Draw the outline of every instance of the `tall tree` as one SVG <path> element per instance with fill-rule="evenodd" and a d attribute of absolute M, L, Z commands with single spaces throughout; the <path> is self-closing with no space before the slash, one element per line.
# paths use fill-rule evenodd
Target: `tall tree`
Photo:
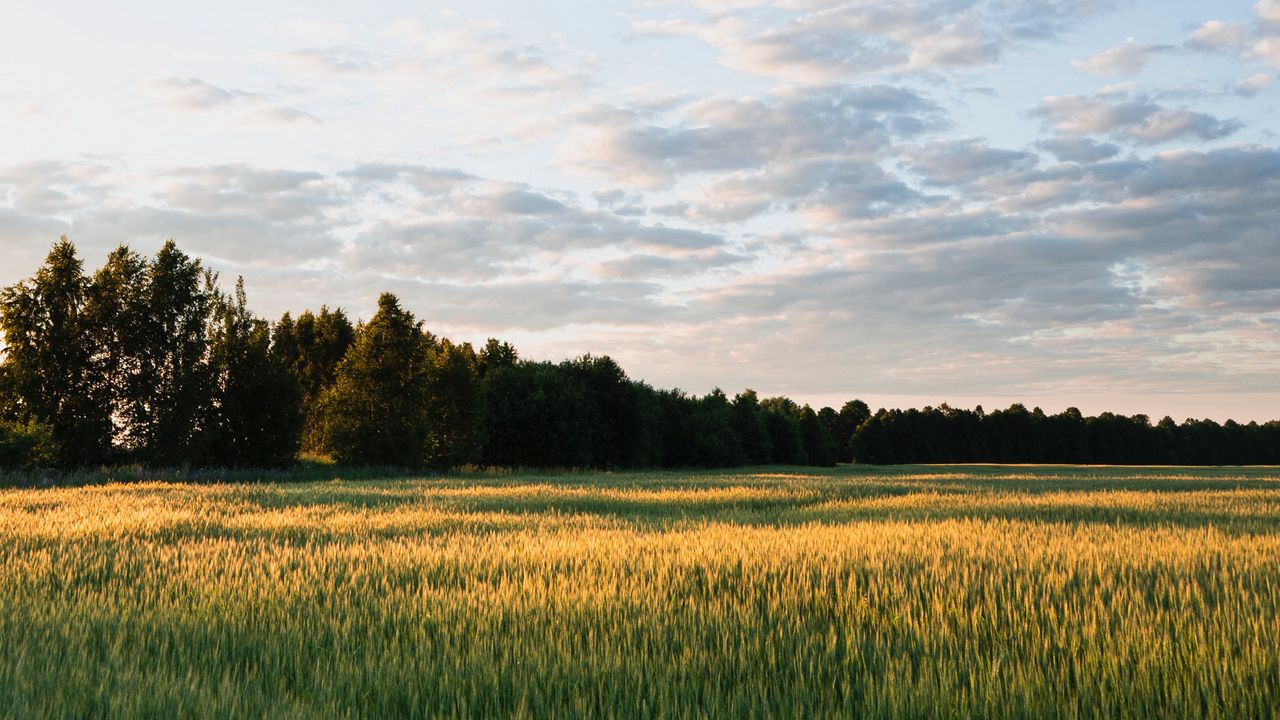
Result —
<path fill-rule="evenodd" d="M 89 284 L 85 315 L 89 325 L 89 340 L 95 354 L 94 358 L 102 398 L 111 409 L 112 435 L 118 456 L 128 457 L 145 445 L 142 428 L 132 421 L 141 414 L 136 412 L 135 402 L 143 395 L 150 392 L 150 379 L 142 376 L 142 364 L 148 339 L 147 328 L 150 316 L 147 294 L 147 259 L 122 244 L 110 253 L 104 266 L 95 272 Z"/>
<path fill-rule="evenodd" d="M 751 464 L 758 465 L 768 464 L 772 460 L 773 452 L 769 431 L 765 418 L 765 412 L 760 406 L 756 391 L 748 389 L 734 397 L 733 402 L 735 429 L 742 445 L 746 461 Z"/>
<path fill-rule="evenodd" d="M 870 410 L 866 403 L 858 399 L 847 401 L 840 409 L 835 420 L 831 425 L 830 430 L 837 449 L 838 459 L 842 462 L 853 462 L 852 441 L 854 434 L 871 416 Z"/>
<path fill-rule="evenodd" d="M 90 342 L 91 336 L 84 312 L 88 281 L 73 243 L 64 236 L 53 246 L 44 264 L 32 278 L 0 290 L 0 329 L 4 335 L 6 376 L 19 413 L 48 427 L 58 451 L 59 463 L 72 466 L 99 463 L 108 459 L 111 447 L 111 427 L 109 405 L 101 395 L 101 384 L 97 381 Z"/>
<path fill-rule="evenodd" d="M 355 330 L 342 308 L 331 311 L 327 306 L 322 306 L 318 314 L 306 311 L 294 321 L 287 312 L 275 326 L 273 343 L 275 352 L 285 363 L 296 377 L 301 389 L 304 424 L 303 447 L 309 450 L 324 452 L 323 435 L 317 403 L 322 394 L 332 386 L 335 380 L 337 368 L 355 339 Z"/>
<path fill-rule="evenodd" d="M 297 380 L 279 356 L 272 352 L 269 326 L 266 321 L 255 318 L 248 309 L 243 278 L 239 278 L 232 296 L 220 293 L 215 296 L 213 317 L 209 332 L 209 359 L 212 396 L 205 428 L 207 460 L 219 466 L 274 467 L 291 463 L 297 455 L 302 424 L 301 393 Z"/>
<path fill-rule="evenodd" d="M 429 412 L 430 374 L 428 351 L 433 341 L 410 312 L 403 309 L 394 295 L 385 292 L 379 299 L 378 312 L 362 328 L 355 342 L 337 368 L 334 385 L 320 398 L 325 444 L 340 463 L 413 467 L 422 466 L 429 461 L 428 439 L 432 428 Z"/>
<path fill-rule="evenodd" d="M 799 423 L 807 461 L 811 465 L 825 467 L 835 466 L 837 460 L 836 447 L 830 433 L 810 406 L 806 405 L 800 410 Z"/>
<path fill-rule="evenodd" d="M 478 436 L 480 421 L 480 393 L 477 369 L 478 359 L 470 344 L 456 345 L 445 339 L 432 345 L 427 352 L 428 412 L 430 424 L 427 446 L 427 463 L 438 468 L 448 468 L 478 460 Z"/>
<path fill-rule="evenodd" d="M 147 266 L 144 296 L 148 312 L 140 332 L 139 363 L 134 386 L 129 388 L 121 412 L 142 442 L 139 453 L 143 460 L 158 465 L 176 465 L 190 462 L 200 454 L 198 442 L 210 395 L 206 333 L 217 276 L 204 271 L 200 262 L 179 250 L 173 240 L 168 240 Z"/>
<path fill-rule="evenodd" d="M 502 367 L 514 366 L 519 359 L 519 355 L 515 347 L 508 343 L 490 337 L 478 354 L 478 373 L 482 379 L 490 370 Z"/>

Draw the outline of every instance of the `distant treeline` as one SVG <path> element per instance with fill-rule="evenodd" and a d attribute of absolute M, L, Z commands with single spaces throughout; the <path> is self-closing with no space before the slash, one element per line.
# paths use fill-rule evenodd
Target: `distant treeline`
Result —
<path fill-rule="evenodd" d="M 852 440 L 852 452 L 860 462 L 879 464 L 916 463 L 1014 463 L 1227 465 L 1280 464 L 1280 422 L 1240 424 L 1230 420 L 1221 425 L 1211 420 L 1187 420 L 1179 424 L 1167 416 L 1154 425 L 1146 415 L 1125 416 L 1108 413 L 1086 418 L 1074 407 L 1053 416 L 1016 404 L 1007 409 L 984 413 L 981 406 L 971 411 L 942 406 L 907 410 L 881 410 L 858 428 Z"/>
<path fill-rule="evenodd" d="M 132 463 L 157 467 L 277 467 L 295 462 L 301 450 L 330 456 L 342 464 L 444 469 L 466 465 L 548 468 L 670 468 L 782 464 L 828 466 L 839 462 L 1078 462 L 1223 464 L 1280 462 L 1280 425 L 1163 421 L 1153 428 L 1144 416 L 1083 418 L 1075 410 L 1051 417 L 1018 406 L 988 415 L 946 408 L 872 413 L 860 400 L 817 411 L 782 397 L 761 399 L 750 389 L 731 398 L 718 390 L 699 397 L 634 381 L 609 357 L 588 355 L 559 363 L 524 361 L 512 345 L 491 338 L 481 349 L 434 336 L 390 294 L 381 295 L 375 316 L 355 326 L 342 310 L 324 307 L 270 323 L 249 311 L 241 278 L 230 295 L 219 288 L 218 276 L 168 242 L 150 259 L 123 246 L 110 253 L 105 265 L 88 276 L 72 242 L 62 238 L 33 277 L 0 291 L 0 326 L 5 338 L 0 368 L 0 467 L 83 467 Z"/>

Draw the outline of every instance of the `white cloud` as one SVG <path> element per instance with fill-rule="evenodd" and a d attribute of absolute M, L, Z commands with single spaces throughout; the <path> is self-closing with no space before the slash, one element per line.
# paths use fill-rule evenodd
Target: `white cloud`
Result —
<path fill-rule="evenodd" d="M 1245 97 L 1253 97 L 1272 85 L 1275 79 L 1273 75 L 1267 74 L 1256 74 L 1235 84 L 1234 91 L 1238 94 Z"/>
<path fill-rule="evenodd" d="M 237 113 L 241 119 L 258 124 L 289 126 L 299 124 L 319 124 L 319 118 L 302 110 L 275 102 L 264 94 L 238 89 L 227 89 L 196 78 L 159 77 L 146 80 L 140 84 L 141 92 L 159 107 L 183 113 L 209 113 L 229 110 Z"/>
<path fill-rule="evenodd" d="M 1205 141 L 1226 137 L 1243 127 L 1240 122 L 1232 119 L 1223 120 L 1202 112 L 1164 107 L 1145 97 L 1130 97 L 1114 95 L 1082 96 L 1078 95 L 1045 97 L 1033 112 L 1055 130 L 1062 133 L 1087 135 L 1104 134 L 1116 138 L 1142 144 L 1152 144 L 1190 137 Z"/>
<path fill-rule="evenodd" d="M 1129 38 L 1119 46 L 1098 53 L 1084 59 L 1073 62 L 1074 67 L 1081 72 L 1093 75 L 1127 76 L 1136 74 L 1157 56 L 1173 51 L 1173 46 L 1139 43 L 1133 38 Z"/>
<path fill-rule="evenodd" d="M 1056 35 L 1073 21 L 1112 9 L 1111 0 L 1039 0 L 1014 4 L 997 0 L 961 2 L 930 0 L 884 3 L 867 0 L 786 0 L 772 4 L 780 13 L 778 21 L 763 25 L 736 11 L 766 3 L 695 3 L 715 14 L 706 21 L 675 19 L 638 21 L 635 26 L 639 33 L 694 36 L 720 49 L 724 65 L 748 72 L 819 84 L 886 70 L 923 73 L 980 66 L 999 61 L 1011 46 Z"/>

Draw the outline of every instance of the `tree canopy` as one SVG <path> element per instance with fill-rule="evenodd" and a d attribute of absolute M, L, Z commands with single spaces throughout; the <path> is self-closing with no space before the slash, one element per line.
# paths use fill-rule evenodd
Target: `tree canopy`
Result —
<path fill-rule="evenodd" d="M 588 354 L 556 363 L 523 359 L 512 344 L 491 338 L 480 349 L 433 335 L 393 294 L 383 293 L 373 318 L 354 326 L 342 308 L 284 314 L 274 325 L 251 313 L 243 277 L 226 293 L 217 275 L 169 241 L 149 258 L 121 245 L 89 276 L 71 241 L 63 237 L 33 276 L 0 291 L 0 329 L 5 336 L 0 372 L 0 467 L 77 466 L 130 462 L 164 466 L 281 466 L 295 461 L 300 449 L 330 455 L 339 463 L 445 469 L 466 465 L 616 469 L 784 464 L 993 462 L 1234 464 L 1280 462 L 1280 424 L 1160 420 L 1107 413 L 1087 418 L 1074 408 L 1052 416 L 1020 405 L 989 413 L 946 406 L 872 412 L 861 400 L 816 409 L 784 397 L 761 398 L 749 388 L 731 398 L 718 388 L 703 396 L 655 388 L 632 378 L 609 356 Z"/>

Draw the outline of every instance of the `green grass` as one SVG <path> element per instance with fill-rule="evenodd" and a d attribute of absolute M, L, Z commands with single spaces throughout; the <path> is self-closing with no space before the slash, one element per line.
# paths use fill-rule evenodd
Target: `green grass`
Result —
<path fill-rule="evenodd" d="M 329 467 L 270 476 L 277 484 L 130 483 L 0 491 L 0 717 L 779 717 L 1278 717 L 1280 698 L 1280 469 L 936 466 L 749 470 L 728 473 L 530 474 L 343 480 Z"/>

